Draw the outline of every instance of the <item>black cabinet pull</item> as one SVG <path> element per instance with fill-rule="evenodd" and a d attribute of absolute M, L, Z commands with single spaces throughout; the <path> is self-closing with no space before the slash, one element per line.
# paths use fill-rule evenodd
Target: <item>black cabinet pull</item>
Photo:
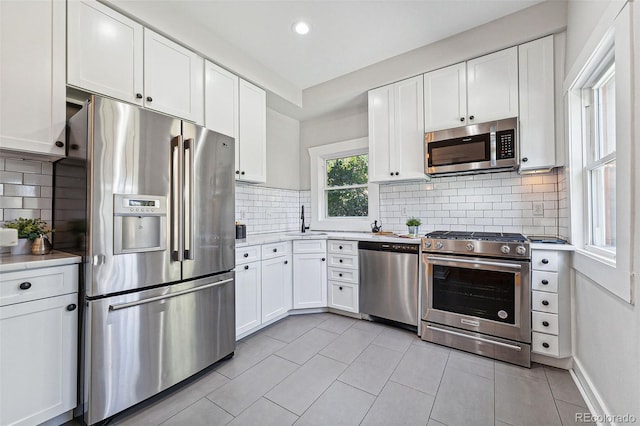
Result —
<path fill-rule="evenodd" d="M 549 305 L 549 302 L 547 300 L 543 300 L 542 303 L 542 305 L 547 306 Z"/>
<path fill-rule="evenodd" d="M 545 348 L 549 348 L 551 346 L 547 343 L 545 342 L 541 345 Z"/>
<path fill-rule="evenodd" d="M 243 255 L 246 259 L 249 255 L 248 253 L 244 253 Z"/>
<path fill-rule="evenodd" d="M 544 285 L 548 285 L 549 281 L 548 283 L 548 280 L 545 279 L 540 282 Z"/>
<path fill-rule="evenodd" d="M 549 326 L 549 322 L 547 321 L 543 321 L 542 324 L 544 327 L 548 327 Z"/>
<path fill-rule="evenodd" d="M 277 248 L 274 248 L 273 251 L 274 253 L 277 252 Z"/>
<path fill-rule="evenodd" d="M 325 262 L 323 261 L 327 260 L 323 257 L 322 259 L 321 257 L 321 261 Z"/>
<path fill-rule="evenodd" d="M 244 267 L 245 270 L 248 270 L 249 268 L 248 264 L 247 266 L 246 264 Z"/>
<path fill-rule="evenodd" d="M 339 263 L 343 263 L 343 259 L 339 259 Z"/>
<path fill-rule="evenodd" d="M 342 277 L 344 275 L 341 273 L 339 273 L 339 277 Z"/>
<path fill-rule="evenodd" d="M 522 162 L 527 162 L 528 161 L 528 157 L 523 157 L 522 160 Z"/>
<path fill-rule="evenodd" d="M 548 264 L 549 262 L 549 260 L 545 258 L 546 259 L 542 259 L 541 262 L 544 264 Z"/>
<path fill-rule="evenodd" d="M 340 285 L 339 290 L 342 291 L 343 289 L 342 285 L 341 287 Z"/>
<path fill-rule="evenodd" d="M 284 263 L 285 265 L 288 264 L 288 260 L 285 260 Z"/>
<path fill-rule="evenodd" d="M 237 170 L 236 169 L 235 174 L 239 175 L 241 173 L 239 172 L 241 171 Z"/>
<path fill-rule="evenodd" d="M 395 172 L 395 175 L 398 176 L 399 174 L 399 172 Z"/>
<path fill-rule="evenodd" d="M 56 147 L 60 147 L 60 148 L 64 146 L 64 143 L 61 141 L 56 141 L 55 143 Z"/>
<path fill-rule="evenodd" d="M 389 174 L 392 176 L 395 174 L 392 172 Z"/>
<path fill-rule="evenodd" d="M 339 249 L 342 250 L 343 248 L 342 244 L 341 246 L 340 244 Z"/>
<path fill-rule="evenodd" d="M 77 307 L 76 304 L 69 304 L 68 306 L 67 304 L 66 310 L 69 311 L 74 311 L 76 308 Z"/>
<path fill-rule="evenodd" d="M 142 99 L 143 97 L 144 96 L 140 93 L 136 93 L 136 98 L 138 99 Z"/>
<path fill-rule="evenodd" d="M 474 115 L 472 115 L 468 117 L 470 118 L 468 119 L 473 120 L 475 118 Z"/>
<path fill-rule="evenodd" d="M 148 96 L 147 96 L 146 100 L 149 102 L 152 102 L 152 97 Z"/>
<path fill-rule="evenodd" d="M 464 116 L 463 118 L 462 116 L 460 119 L 461 122 L 464 122 L 465 120 Z"/>
<path fill-rule="evenodd" d="M 245 175 L 245 172 L 243 171 L 242 170 L 240 174 L 242 175 Z"/>
<path fill-rule="evenodd" d="M 28 290 L 33 285 L 29 282 L 24 282 L 20 284 L 19 287 L 22 290 Z"/>

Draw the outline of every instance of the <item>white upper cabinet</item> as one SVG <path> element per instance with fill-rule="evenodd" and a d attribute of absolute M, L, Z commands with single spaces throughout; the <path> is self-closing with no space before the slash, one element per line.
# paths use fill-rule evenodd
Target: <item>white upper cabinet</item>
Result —
<path fill-rule="evenodd" d="M 441 129 L 445 129 L 465 125 L 467 120 L 466 111 L 467 107 L 466 70 L 466 64 L 464 62 L 424 74 L 424 120 L 425 132 Z"/>
<path fill-rule="evenodd" d="M 424 125 L 427 132 L 518 116 L 518 47 L 514 47 L 424 74 Z"/>
<path fill-rule="evenodd" d="M 467 110 L 468 124 L 479 123 L 518 116 L 518 53 L 517 46 L 467 61 Z"/>
<path fill-rule="evenodd" d="M 134 21 L 93 0 L 68 1 L 68 53 L 67 84 L 142 106 L 143 100 L 143 26 Z"/>
<path fill-rule="evenodd" d="M 239 134 L 238 127 L 239 77 L 209 61 L 205 61 L 205 126 L 210 129 L 234 138 Z"/>
<path fill-rule="evenodd" d="M 65 2 L 60 0 L 43 1 L 0 1 L 0 148 L 30 152 L 59 158 L 64 156 L 65 126 L 66 121 L 65 108 L 66 91 L 65 84 Z"/>
<path fill-rule="evenodd" d="M 520 118 L 519 122 L 520 146 L 520 171 L 553 168 L 556 164 L 555 113 L 554 105 L 554 45 L 553 36 L 549 36 L 519 46 L 519 68 Z"/>
<path fill-rule="evenodd" d="M 68 2 L 68 36 L 67 41 L 68 53 L 67 84 L 92 92 L 108 96 L 202 124 L 204 120 L 204 60 L 193 52 L 145 28 L 136 22 L 93 0 L 78 0 Z"/>
<path fill-rule="evenodd" d="M 203 58 L 193 52 L 150 30 L 145 27 L 144 32 L 144 101 L 147 108 L 190 120 L 200 124 L 204 123 L 204 80 L 203 76 L 204 68 Z"/>
<path fill-rule="evenodd" d="M 423 146 L 424 131 L 423 118 L 423 76 L 419 76 L 369 91 L 369 180 L 373 182 L 425 179 L 424 169 Z"/>
<path fill-rule="evenodd" d="M 266 94 L 264 90 L 240 78 L 239 83 L 239 131 L 236 149 L 236 179 L 256 183 L 266 183 Z"/>

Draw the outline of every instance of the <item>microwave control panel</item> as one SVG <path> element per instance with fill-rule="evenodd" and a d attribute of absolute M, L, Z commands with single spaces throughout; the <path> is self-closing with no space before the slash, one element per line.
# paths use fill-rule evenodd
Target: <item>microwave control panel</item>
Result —
<path fill-rule="evenodd" d="M 497 160 L 506 159 L 510 159 L 515 158 L 515 132 L 513 129 L 496 132 L 497 152 Z"/>

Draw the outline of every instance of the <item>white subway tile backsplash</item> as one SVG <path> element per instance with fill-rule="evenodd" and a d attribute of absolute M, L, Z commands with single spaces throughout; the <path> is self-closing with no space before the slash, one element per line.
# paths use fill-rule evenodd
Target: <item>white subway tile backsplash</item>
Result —
<path fill-rule="evenodd" d="M 0 208 L 7 209 L 18 209 L 22 208 L 22 198 L 20 197 L 0 196 Z"/>
<path fill-rule="evenodd" d="M 40 197 L 40 187 L 31 185 L 23 185 L 5 184 L 4 189 L 4 194 L 7 196 L 33 197 Z"/>
<path fill-rule="evenodd" d="M 52 175 L 30 174 L 25 173 L 23 179 L 23 184 L 28 185 L 32 185 L 47 186 L 52 184 Z"/>
<path fill-rule="evenodd" d="M 12 158 L 6 158 L 5 163 L 5 170 L 12 172 L 29 173 L 33 173 L 42 174 L 42 162 L 38 161 L 27 160 Z"/>
<path fill-rule="evenodd" d="M 22 184 L 23 174 L 21 173 L 5 171 L 0 171 L 0 183 L 7 184 Z"/>

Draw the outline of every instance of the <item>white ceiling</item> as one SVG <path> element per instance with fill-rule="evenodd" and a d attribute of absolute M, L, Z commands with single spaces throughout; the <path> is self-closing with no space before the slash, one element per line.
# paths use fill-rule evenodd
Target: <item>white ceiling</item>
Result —
<path fill-rule="evenodd" d="M 268 0 L 257 1 L 239 0 L 108 0 L 117 4 L 137 3 L 137 7 L 147 7 L 170 14 L 179 21 L 202 26 L 204 30 L 219 37 L 243 54 L 251 58 L 300 89 L 305 89 L 408 51 L 434 42 L 539 3 L 542 0 L 395 0 L 373 1 L 347 0 L 337 1 L 315 0 L 284 1 Z M 292 31 L 292 24 L 301 18 L 311 24 L 311 32 L 303 38 Z"/>

